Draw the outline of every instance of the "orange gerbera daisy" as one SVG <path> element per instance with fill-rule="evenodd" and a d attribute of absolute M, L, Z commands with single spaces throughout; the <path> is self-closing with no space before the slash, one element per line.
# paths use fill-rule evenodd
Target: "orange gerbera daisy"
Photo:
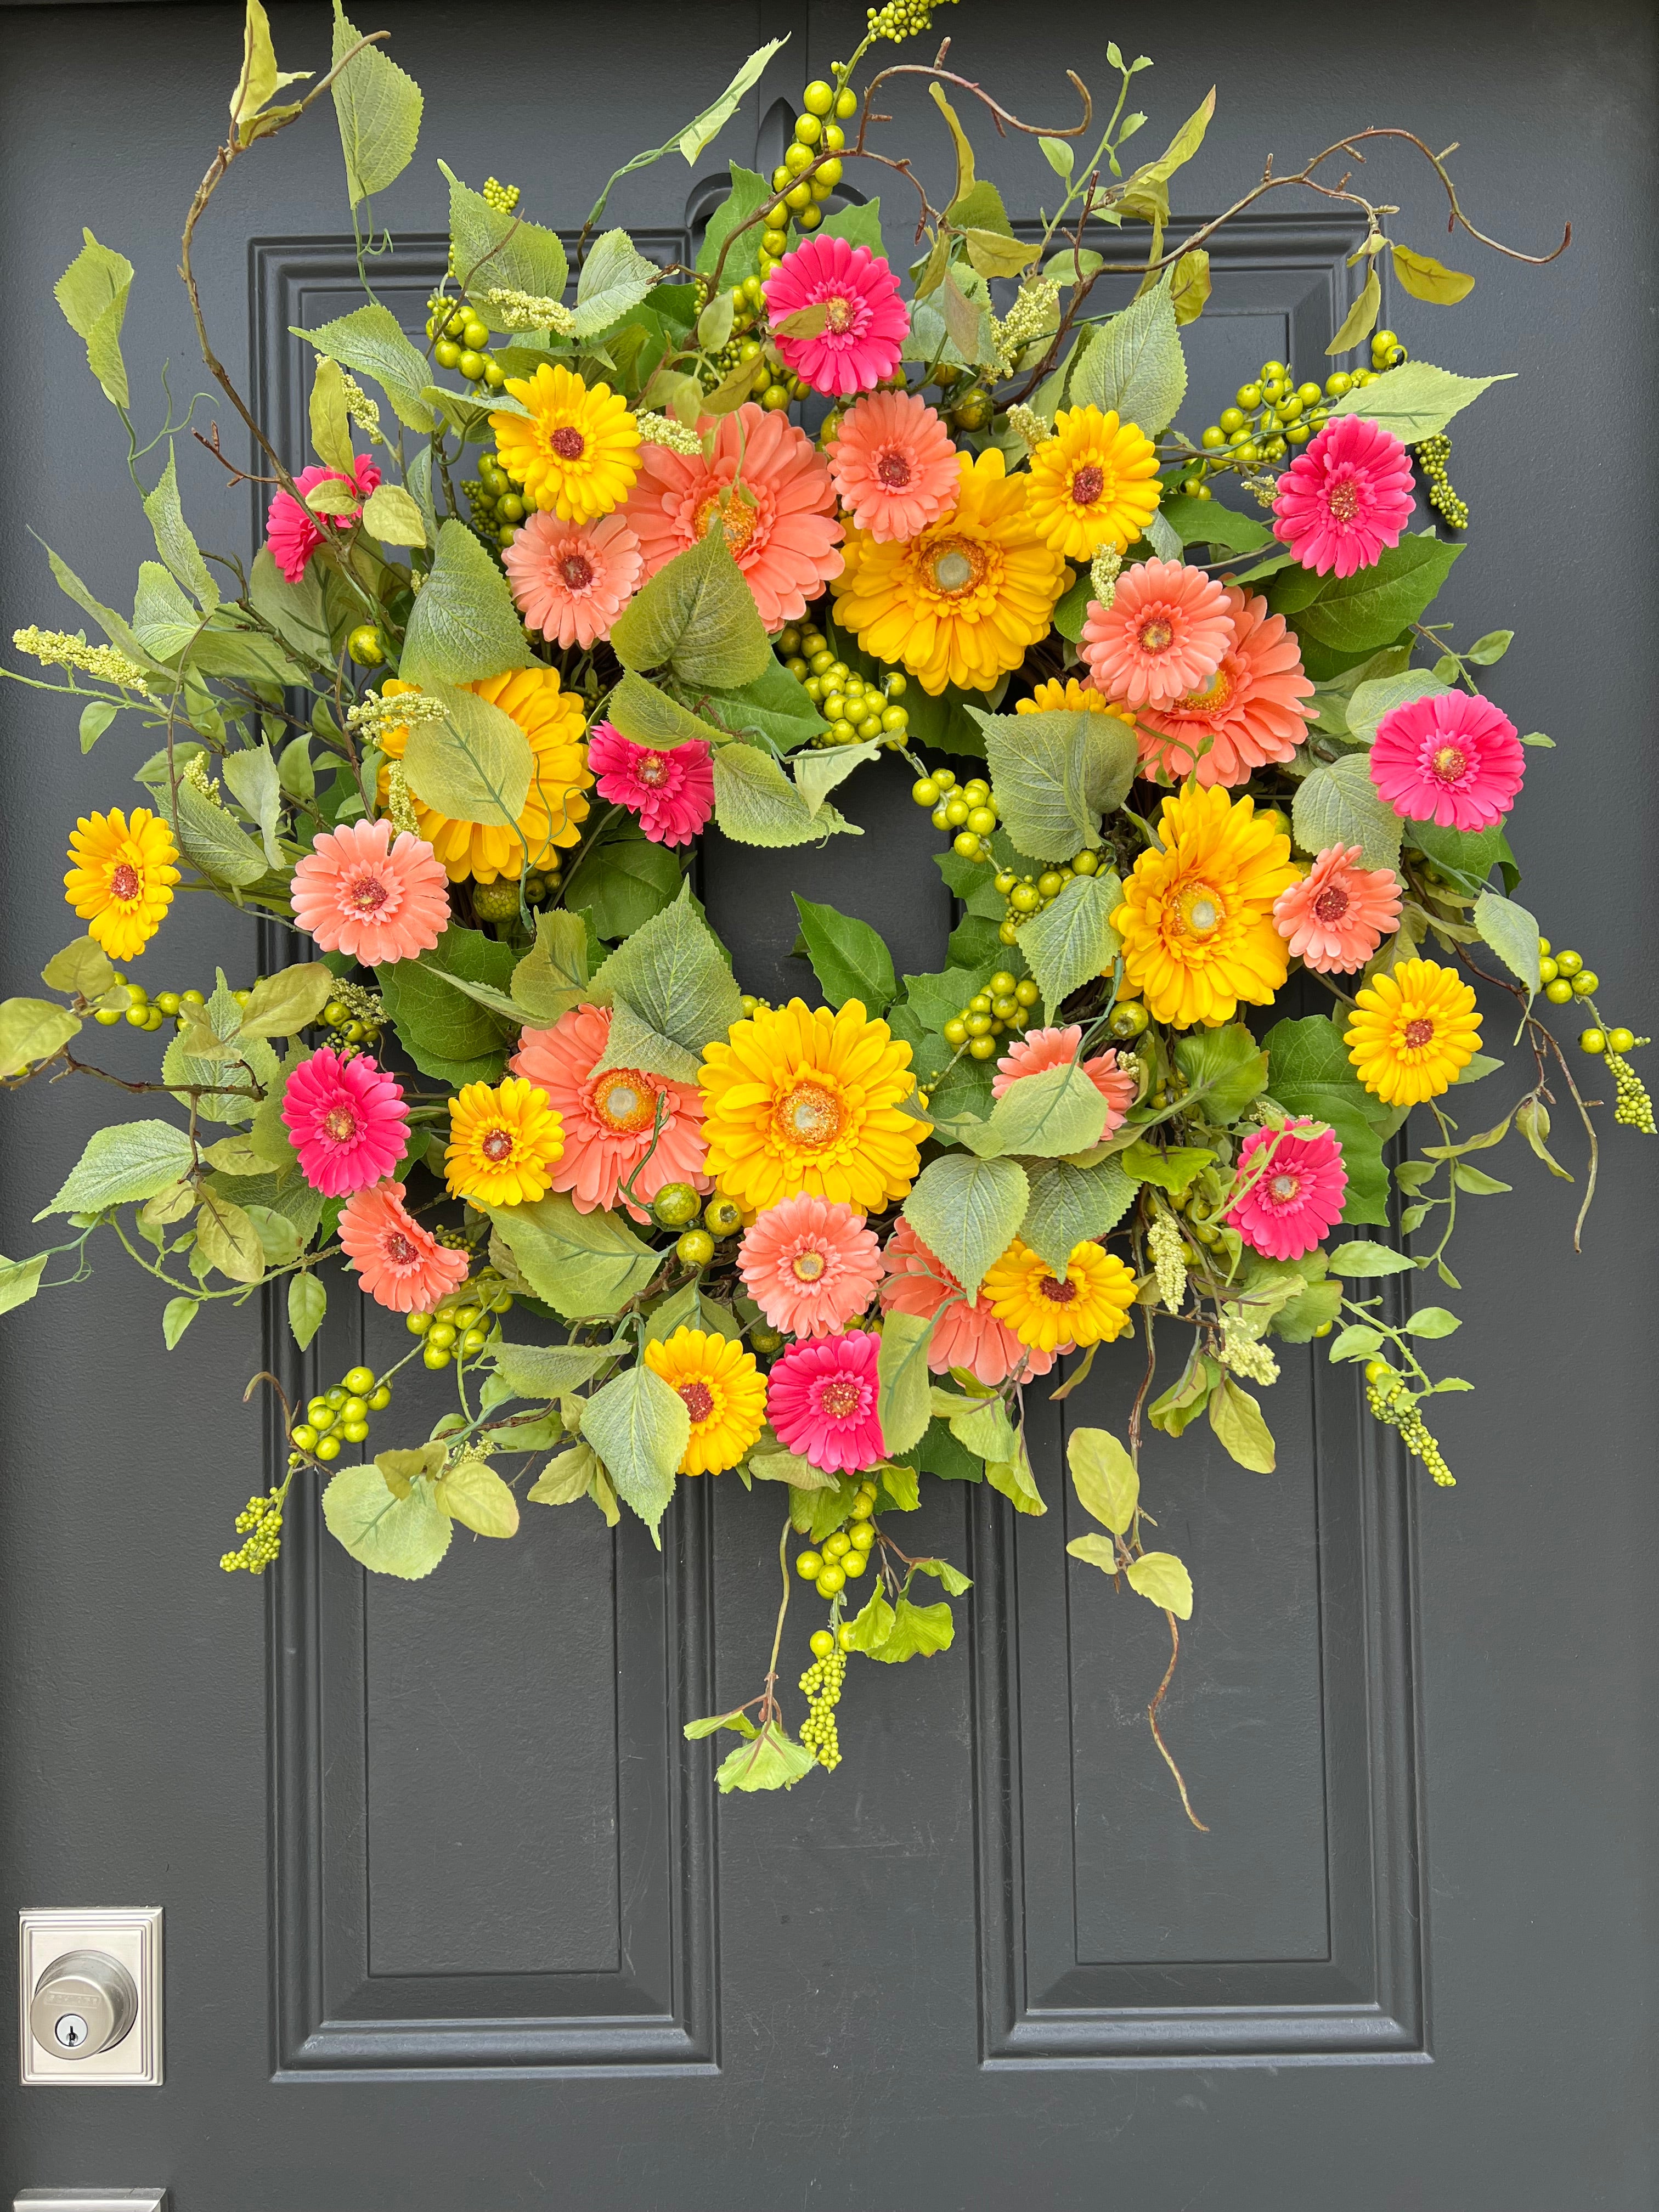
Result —
<path fill-rule="evenodd" d="M 1199 686 L 1161 708 L 1143 707 L 1139 714 L 1142 765 L 1170 781 L 1194 774 L 1200 786 L 1244 784 L 1255 767 L 1291 759 L 1305 735 L 1314 686 L 1303 670 L 1297 641 L 1281 615 L 1269 613 L 1267 599 L 1235 586 L 1224 590 L 1232 634 L 1217 668 Z"/>

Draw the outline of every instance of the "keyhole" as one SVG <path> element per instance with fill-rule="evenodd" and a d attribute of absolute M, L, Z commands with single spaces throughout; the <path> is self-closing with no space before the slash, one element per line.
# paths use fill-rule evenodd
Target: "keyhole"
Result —
<path fill-rule="evenodd" d="M 61 2017 L 56 2024 L 54 2032 L 56 2039 L 61 2046 L 66 2049 L 77 2049 L 88 2039 L 88 2029 L 85 2019 L 77 2014 L 69 2014 Z"/>

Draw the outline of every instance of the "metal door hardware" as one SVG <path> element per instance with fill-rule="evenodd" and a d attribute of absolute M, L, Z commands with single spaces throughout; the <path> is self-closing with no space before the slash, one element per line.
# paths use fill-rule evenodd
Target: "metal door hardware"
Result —
<path fill-rule="evenodd" d="M 164 2189 L 143 2188 L 129 2190 L 26 2189 L 14 2199 L 13 2212 L 167 2212 L 167 2191 Z"/>
<path fill-rule="evenodd" d="M 90 2086 L 158 2086 L 163 2079 L 161 1912 L 160 1909 L 92 1909 L 24 1910 L 20 1915 L 19 1986 L 21 2074 L 25 2084 L 65 2083 Z M 17 2201 L 70 2207 L 81 2202 L 148 2206 L 158 2201 L 153 2191 L 86 2197 L 74 2192 L 40 2193 Z"/>

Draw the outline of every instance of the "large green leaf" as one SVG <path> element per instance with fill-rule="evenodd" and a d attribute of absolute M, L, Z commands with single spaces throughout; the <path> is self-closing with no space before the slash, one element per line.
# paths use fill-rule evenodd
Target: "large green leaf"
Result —
<path fill-rule="evenodd" d="M 562 244 L 554 232 L 496 207 L 460 182 L 442 161 L 439 166 L 449 181 L 452 252 L 455 276 L 489 327 L 503 331 L 507 326 L 487 297 L 491 290 L 517 290 L 538 297 L 561 299 L 568 278 L 568 261 Z"/>
<path fill-rule="evenodd" d="M 1004 825 L 1017 848 L 1037 860 L 1069 861 L 1079 849 L 1099 846 L 1101 817 L 1123 802 L 1136 769 L 1137 745 L 1133 730 L 1117 717 L 1083 710 L 1058 709 L 1028 714 L 993 715 L 971 708 L 968 709 L 985 735 L 987 757 Z"/>
<path fill-rule="evenodd" d="M 1018 946 L 1043 997 L 1050 1018 L 1057 1021 L 1059 1006 L 1066 996 L 1082 984 L 1110 971 L 1121 943 L 1109 918 L 1123 896 L 1118 875 L 1109 870 L 1092 875 L 1074 875 L 1048 907 L 1028 917 L 1019 931 Z"/>
<path fill-rule="evenodd" d="M 1257 1097 L 1267 1084 L 1267 1056 L 1245 1024 L 1236 1022 L 1214 1030 L 1191 1032 L 1178 1040 L 1176 1048 L 1176 1063 L 1190 1092 L 1203 1094 L 1194 1103 L 1205 1120 L 1218 1124 L 1231 1123 Z"/>
<path fill-rule="evenodd" d="M 124 255 L 99 243 L 90 230 L 83 228 L 83 247 L 55 285 L 54 293 L 65 318 L 86 344 L 88 365 L 112 403 L 124 409 L 130 404 L 128 381 L 120 345 L 120 337 L 134 270 Z"/>
<path fill-rule="evenodd" d="M 1473 919 L 1483 939 L 1534 995 L 1541 988 L 1540 934 L 1536 920 L 1528 910 L 1490 890 L 1482 890 L 1476 899 Z"/>
<path fill-rule="evenodd" d="M 514 1002 L 531 1021 L 549 1025 L 582 1000 L 589 972 L 587 920 L 584 915 L 550 908 L 537 914 L 535 944 L 512 970 L 511 994 Z"/>
<path fill-rule="evenodd" d="M 632 671 L 628 671 L 608 700 L 605 716 L 622 735 L 640 744 L 663 750 L 692 741 L 719 743 L 721 732 Z"/>
<path fill-rule="evenodd" d="M 689 882 L 683 884 L 678 899 L 642 925 L 606 958 L 592 979 L 587 996 L 597 1006 L 620 999 L 654 1031 L 695 1054 L 714 1038 L 724 1038 L 742 1014 L 741 996 L 720 945 L 692 899 Z"/>
<path fill-rule="evenodd" d="M 1443 693 L 1449 688 L 1425 670 L 1407 670 L 1396 674 L 1368 679 L 1355 685 L 1346 702 L 1345 718 L 1347 734 L 1362 744 L 1372 744 L 1382 720 L 1397 707 Z"/>
<path fill-rule="evenodd" d="M 710 215 L 696 264 L 699 271 L 707 274 L 714 270 L 726 241 L 733 231 L 759 212 L 773 196 L 765 178 L 733 162 L 729 165 L 732 186 L 729 195 L 717 204 Z M 763 226 L 757 223 L 744 232 L 727 257 L 721 280 L 729 286 L 755 270 Z"/>
<path fill-rule="evenodd" d="M 886 1316 L 883 1326 L 878 1358 L 878 1419 L 885 1449 L 890 1453 L 910 1449 L 920 1442 L 931 1420 L 931 1382 L 927 1355 L 935 1319 L 893 1311 Z"/>
<path fill-rule="evenodd" d="M 120 1204 L 143 1201 L 182 1176 L 191 1165 L 191 1141 L 184 1131 L 153 1119 L 100 1128 L 89 1139 L 76 1166 L 52 1200 L 34 1218 L 42 1219 L 53 1213 L 94 1213 Z"/>
<path fill-rule="evenodd" d="M 605 233 L 591 246 L 579 276 L 574 331 L 578 339 L 590 337 L 602 332 L 643 300 L 661 273 L 657 266 L 640 254 L 625 231 L 619 228 Z"/>
<path fill-rule="evenodd" d="M 1292 807 L 1295 842 L 1303 852 L 1315 855 L 1334 846 L 1363 847 L 1363 864 L 1369 869 L 1392 869 L 1398 866 L 1403 822 L 1378 793 L 1372 780 L 1368 754 L 1347 753 L 1334 762 L 1316 767 L 1297 787 Z"/>
<path fill-rule="evenodd" d="M 155 488 L 143 501 L 161 558 L 176 578 L 191 592 L 204 611 L 217 607 L 221 596 L 184 517 L 177 484 L 174 453 L 170 443 L 167 466 Z"/>
<path fill-rule="evenodd" d="M 427 361 L 404 333 L 390 309 L 375 302 L 312 330 L 296 329 L 294 333 L 306 338 L 317 350 L 350 369 L 374 379 L 385 391 L 400 420 L 416 431 L 429 432 L 434 425 L 434 413 L 420 396 L 431 374 Z"/>
<path fill-rule="evenodd" d="M 1173 419 L 1186 392 L 1188 374 L 1169 285 L 1165 281 L 1143 294 L 1097 331 L 1073 374 L 1070 396 L 1073 404 L 1116 411 L 1121 421 L 1136 424 L 1150 436 L 1158 436 Z"/>
<path fill-rule="evenodd" d="M 1404 537 L 1395 546 L 1385 549 L 1376 563 L 1345 578 L 1330 578 L 1317 596 L 1292 615 L 1292 625 L 1299 635 L 1341 653 L 1365 653 L 1388 644 L 1422 615 L 1438 591 L 1463 549 L 1426 534 Z M 1270 605 L 1279 605 L 1279 595 L 1270 589 Z"/>
<path fill-rule="evenodd" d="M 1057 1158 L 1031 1170 L 1030 1205 L 1018 1231 L 1022 1241 L 1042 1257 L 1062 1279 L 1069 1255 L 1080 1242 L 1097 1240 L 1117 1224 L 1135 1199 L 1137 1184 L 1111 1159 L 1085 1170 Z"/>
<path fill-rule="evenodd" d="M 890 952 L 879 933 L 866 921 L 842 914 L 832 906 L 811 902 L 793 894 L 809 957 L 828 1005 L 838 1008 L 849 1000 L 859 1000 L 872 1017 L 884 1015 L 896 993 L 896 982 Z"/>
<path fill-rule="evenodd" d="M 618 1216 L 601 1210 L 581 1214 L 565 1194 L 551 1193 L 534 1204 L 490 1209 L 494 1227 L 535 1293 L 568 1321 L 610 1316 L 647 1288 L 660 1265 L 659 1255 L 635 1237 Z"/>
<path fill-rule="evenodd" d="M 606 940 L 625 939 L 677 896 L 682 882 L 681 866 L 672 849 L 651 841 L 631 819 L 580 858 L 567 880 L 566 905 L 589 916 L 597 937 Z"/>
<path fill-rule="evenodd" d="M 1411 361 L 1386 374 L 1371 385 L 1352 390 L 1328 406 L 1331 416 L 1355 415 L 1376 422 L 1409 446 L 1443 431 L 1449 420 L 1497 381 L 1513 380 L 1513 372 L 1485 378 L 1460 375 L 1423 361 Z"/>
<path fill-rule="evenodd" d="M 1277 543 L 1270 528 L 1260 519 L 1226 506 L 1215 499 L 1182 495 L 1164 499 L 1158 512 L 1185 545 L 1206 543 L 1229 552 L 1243 554 L 1259 550 Z"/>
<path fill-rule="evenodd" d="M 13 1076 L 27 1066 L 52 1056 L 77 1035 L 83 1024 L 81 1016 L 53 1002 L 20 997 L 0 1003 L 0 1078 Z"/>
<path fill-rule="evenodd" d="M 1340 1025 L 1317 1015 L 1279 1022 L 1264 1039 L 1269 1057 L 1268 1087 L 1272 1097 L 1291 1114 L 1328 1123 L 1340 1142 L 1348 1182 L 1343 1221 L 1349 1223 L 1386 1223 L 1389 1176 L 1382 1158 L 1380 1129 L 1390 1110 L 1364 1089 L 1350 1063 Z"/>
<path fill-rule="evenodd" d="M 988 1121 L 979 1128 L 969 1127 L 961 1131 L 963 1141 L 981 1158 L 1021 1153 L 1054 1159 L 1086 1151 L 1100 1141 L 1109 1110 L 1105 1098 L 1079 1066 L 1073 1063 L 1051 1068 L 1014 1082 L 994 1105 Z"/>
<path fill-rule="evenodd" d="M 243 1010 L 227 987 L 221 973 L 215 992 L 191 1024 L 173 1038 L 162 1056 L 163 1080 L 184 1092 L 195 1088 L 201 1095 L 179 1101 L 204 1119 L 239 1126 L 250 1123 L 260 1102 L 248 1094 L 257 1086 L 269 1098 L 280 1077 L 279 1063 L 270 1044 L 262 1038 L 240 1039 Z M 213 1038 L 222 1039 L 229 1048 L 222 1052 L 202 1051 L 197 1046 Z M 218 1085 L 228 1086 L 222 1090 L 205 1087 Z"/>
<path fill-rule="evenodd" d="M 615 1377 L 587 1400 L 582 1419 L 583 1439 L 599 1454 L 620 1497 L 645 1522 L 660 1548 L 659 1523 L 673 1492 L 677 1469 L 689 1443 L 690 1424 L 688 1410 L 679 1394 L 642 1361 Z"/>
<path fill-rule="evenodd" d="M 337 117 L 350 198 L 354 207 L 393 182 L 411 161 L 418 137 L 423 106 L 422 94 L 413 79 L 376 46 L 360 51 L 335 79 L 331 89 Z M 331 62 L 336 67 L 362 37 L 335 0 Z"/>
<path fill-rule="evenodd" d="M 377 1463 L 370 1462 L 340 1469 L 327 1484 L 322 1500 L 325 1525 L 350 1556 L 368 1569 L 406 1580 L 423 1579 L 441 1562 L 450 1544 L 453 1525 L 437 1501 L 430 1479 L 417 1477 L 403 1497 L 395 1496 Z"/>
<path fill-rule="evenodd" d="M 410 613 L 400 665 L 402 675 L 416 684 L 441 682 L 460 684 L 532 665 L 532 658 L 506 580 L 470 529 L 452 519 L 441 526 L 434 565 Z"/>
<path fill-rule="evenodd" d="M 1091 1427 L 1079 1427 L 1067 1438 L 1067 1461 L 1079 1500 L 1092 1516 L 1119 1536 L 1127 1534 L 1133 1522 L 1139 1498 L 1139 1476 L 1128 1451 L 1111 1431 Z"/>
<path fill-rule="evenodd" d="M 436 970 L 506 991 L 516 964 L 512 948 L 453 922 L 432 949 L 417 958 L 388 964 L 379 970 L 376 980 L 399 1038 L 422 1072 L 453 1085 L 500 1077 L 510 1032 L 496 1014 L 453 988 Z"/>
<path fill-rule="evenodd" d="M 447 710 L 445 722 L 422 721 L 410 727 L 403 763 L 411 790 L 429 807 L 449 819 L 477 823 L 515 824 L 526 805 L 534 772 L 534 757 L 524 732 L 507 713 L 476 695 L 433 680 L 428 688 Z"/>
<path fill-rule="evenodd" d="M 610 644 L 624 666 L 642 673 L 667 667 L 687 686 L 732 688 L 758 679 L 773 655 L 750 588 L 726 544 L 723 531 L 714 526 L 704 538 L 673 558 L 649 579 L 612 626 Z"/>
<path fill-rule="evenodd" d="M 947 1152 L 933 1161 L 921 1171 L 902 1210 L 918 1236 L 961 1285 L 969 1300 L 976 1296 L 987 1268 L 1010 1247 L 1025 1216 L 1030 1193 L 1026 1174 L 1016 1160 L 1003 1158 L 976 1159 L 959 1152 Z"/>
<path fill-rule="evenodd" d="M 860 835 L 863 832 L 825 803 L 814 808 L 809 799 L 769 754 L 745 743 L 735 741 L 719 746 L 714 756 L 716 823 L 725 835 L 736 842 L 776 848 L 819 842 L 836 831 Z"/>

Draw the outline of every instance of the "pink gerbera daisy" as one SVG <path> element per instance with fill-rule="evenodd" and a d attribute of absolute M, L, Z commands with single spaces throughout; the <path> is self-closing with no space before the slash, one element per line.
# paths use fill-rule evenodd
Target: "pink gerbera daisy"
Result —
<path fill-rule="evenodd" d="M 609 1043 L 611 1018 L 610 1009 L 583 1006 L 570 1010 L 549 1029 L 526 1028 L 510 1066 L 546 1092 L 548 1103 L 562 1118 L 564 1150 L 550 1169 L 552 1188 L 569 1193 L 578 1212 L 623 1205 L 636 1221 L 647 1218 L 649 1202 L 665 1183 L 684 1182 L 702 1192 L 711 1186 L 703 1170 L 702 1103 L 696 1085 L 674 1082 L 657 1074 L 621 1067 L 594 1072 Z M 631 1196 L 621 1192 L 632 1176 Z"/>
<path fill-rule="evenodd" d="M 842 505 L 858 526 L 878 543 L 908 540 L 956 507 L 959 479 L 957 453 L 939 416 L 918 393 L 875 392 L 861 399 L 848 411 L 827 449 L 832 479 Z"/>
<path fill-rule="evenodd" d="M 349 1197 L 340 1212 L 337 1234 L 349 1259 L 360 1273 L 364 1289 L 380 1304 L 396 1312 L 428 1311 L 468 1276 L 469 1261 L 465 1252 L 443 1245 L 410 1216 L 403 1205 L 404 1185 L 386 1181 Z"/>
<path fill-rule="evenodd" d="M 361 514 L 361 503 L 342 516 L 316 516 L 302 502 L 303 497 L 325 480 L 353 484 L 364 501 L 381 483 L 380 471 L 369 456 L 355 457 L 353 475 L 316 465 L 301 471 L 294 480 L 301 498 L 297 500 L 283 490 L 275 494 L 269 506 L 267 519 L 267 541 L 277 567 L 289 583 L 299 582 L 312 556 L 324 544 L 326 528 L 344 529 Z"/>
<path fill-rule="evenodd" d="M 643 565 L 638 538 L 619 514 L 585 526 L 539 510 L 530 514 L 501 556 L 519 610 L 531 625 L 560 647 L 587 648 L 609 637 L 610 625 L 638 586 Z"/>
<path fill-rule="evenodd" d="M 1282 616 L 1269 612 L 1267 600 L 1236 586 L 1224 588 L 1232 634 L 1215 671 L 1200 684 L 1163 708 L 1144 708 L 1139 716 L 1142 764 L 1177 783 L 1194 773 L 1201 786 L 1243 784 L 1257 766 L 1291 760 L 1305 735 L 1314 686 L 1304 672 L 1298 644 Z"/>
<path fill-rule="evenodd" d="M 843 536 L 829 470 L 809 439 L 783 415 L 748 402 L 731 414 L 698 421 L 699 432 L 713 432 L 711 453 L 684 455 L 652 443 L 640 447 L 641 472 L 624 513 L 638 538 L 647 577 L 697 541 L 718 521 L 770 631 L 804 617 L 806 605 L 843 567 L 837 548 Z M 732 489 L 740 474 L 742 491 Z"/>
<path fill-rule="evenodd" d="M 1109 698 L 1135 707 L 1164 705 L 1199 689 L 1214 674 L 1232 640 L 1233 629 L 1225 589 L 1201 571 L 1174 561 L 1156 560 L 1133 565 L 1119 576 L 1110 608 L 1090 602 L 1079 649 L 1097 688 Z"/>
<path fill-rule="evenodd" d="M 840 1329 L 867 1305 L 881 1277 L 880 1248 L 875 1234 L 866 1226 L 865 1216 L 846 1203 L 801 1193 L 766 1209 L 746 1231 L 740 1248 L 739 1271 L 750 1293 L 771 1327 L 801 1338 L 826 1336 Z"/>
<path fill-rule="evenodd" d="M 1347 1181 L 1340 1144 L 1328 1126 L 1301 1119 L 1278 1129 L 1259 1129 L 1245 1140 L 1239 1159 L 1240 1179 L 1254 1176 L 1247 1191 L 1225 1217 L 1249 1247 L 1268 1258 L 1291 1261 L 1311 1252 L 1341 1217 Z"/>
<path fill-rule="evenodd" d="M 382 1181 L 394 1169 L 406 1148 L 409 1124 L 401 1085 L 365 1055 L 344 1056 L 323 1048 L 299 1065 L 288 1079 L 281 1113 L 299 1156 L 301 1168 L 310 1186 L 329 1197 L 341 1196 Z"/>
<path fill-rule="evenodd" d="M 909 326 L 909 313 L 899 295 L 899 283 L 886 259 L 838 237 L 811 236 L 785 256 L 764 286 L 773 346 L 790 370 L 826 397 L 842 398 L 868 390 L 894 375 Z M 825 327 L 812 337 L 789 337 L 779 328 L 790 316 L 821 305 L 829 311 Z"/>
<path fill-rule="evenodd" d="M 1348 972 L 1363 968 L 1384 937 L 1397 928 L 1401 910 L 1400 886 L 1393 870 L 1368 870 L 1360 866 L 1364 847 L 1330 847 L 1319 854 L 1308 876 L 1278 896 L 1273 914 L 1279 934 L 1287 939 L 1290 951 L 1317 973 Z"/>
<path fill-rule="evenodd" d="M 997 1319 L 982 1297 L 965 1299 L 959 1282 L 916 1234 L 908 1220 L 900 1218 L 889 1238 L 883 1255 L 889 1279 L 881 1286 L 883 1309 L 936 1320 L 927 1352 L 929 1369 L 942 1375 L 959 1367 L 971 1373 L 986 1388 L 994 1388 L 1016 1373 L 1024 1379 L 1048 1373 L 1057 1356 L 1054 1352 L 1022 1345 L 1013 1331 Z"/>
<path fill-rule="evenodd" d="M 339 951 L 370 966 L 410 958 L 433 947 L 448 923 L 450 911 L 446 873 L 429 843 L 409 832 L 396 833 L 384 819 L 349 823 L 315 836 L 313 850 L 295 868 L 292 890 L 296 922 L 325 951 Z"/>
<path fill-rule="evenodd" d="M 884 1445 L 878 1419 L 878 1335 L 860 1329 L 798 1344 L 776 1360 L 769 1375 L 768 1418 L 785 1448 L 828 1473 L 866 1469 L 884 1455 Z"/>
<path fill-rule="evenodd" d="M 1000 1098 L 1018 1081 L 1076 1060 L 1082 1040 L 1081 1024 L 1030 1030 L 999 1060 L 991 1086 L 994 1098 Z M 1109 1136 L 1121 1126 L 1137 1095 L 1139 1079 L 1135 1072 L 1121 1067 L 1115 1049 L 1111 1049 L 1084 1063 L 1082 1071 L 1106 1099 L 1109 1110 L 1102 1137 Z"/>
<path fill-rule="evenodd" d="M 1275 532 L 1304 568 L 1345 577 L 1376 562 L 1382 550 L 1397 544 L 1413 508 L 1412 465 L 1404 447 L 1395 436 L 1374 422 L 1347 414 L 1330 420 L 1280 477 L 1274 506 Z"/>
<path fill-rule="evenodd" d="M 1458 690 L 1402 704 L 1384 716 L 1377 729 L 1370 756 L 1371 778 L 1378 792 L 1398 815 L 1465 831 L 1480 830 L 1498 822 L 1511 806 L 1523 781 L 1525 757 L 1513 723 L 1488 700 Z"/>
<path fill-rule="evenodd" d="M 598 795 L 635 811 L 647 838 L 669 846 L 690 843 L 705 825 L 714 808 L 713 746 L 702 739 L 689 739 L 672 747 L 652 749 L 631 742 L 605 720 L 593 725 L 588 739 L 588 764 L 596 775 Z"/>

